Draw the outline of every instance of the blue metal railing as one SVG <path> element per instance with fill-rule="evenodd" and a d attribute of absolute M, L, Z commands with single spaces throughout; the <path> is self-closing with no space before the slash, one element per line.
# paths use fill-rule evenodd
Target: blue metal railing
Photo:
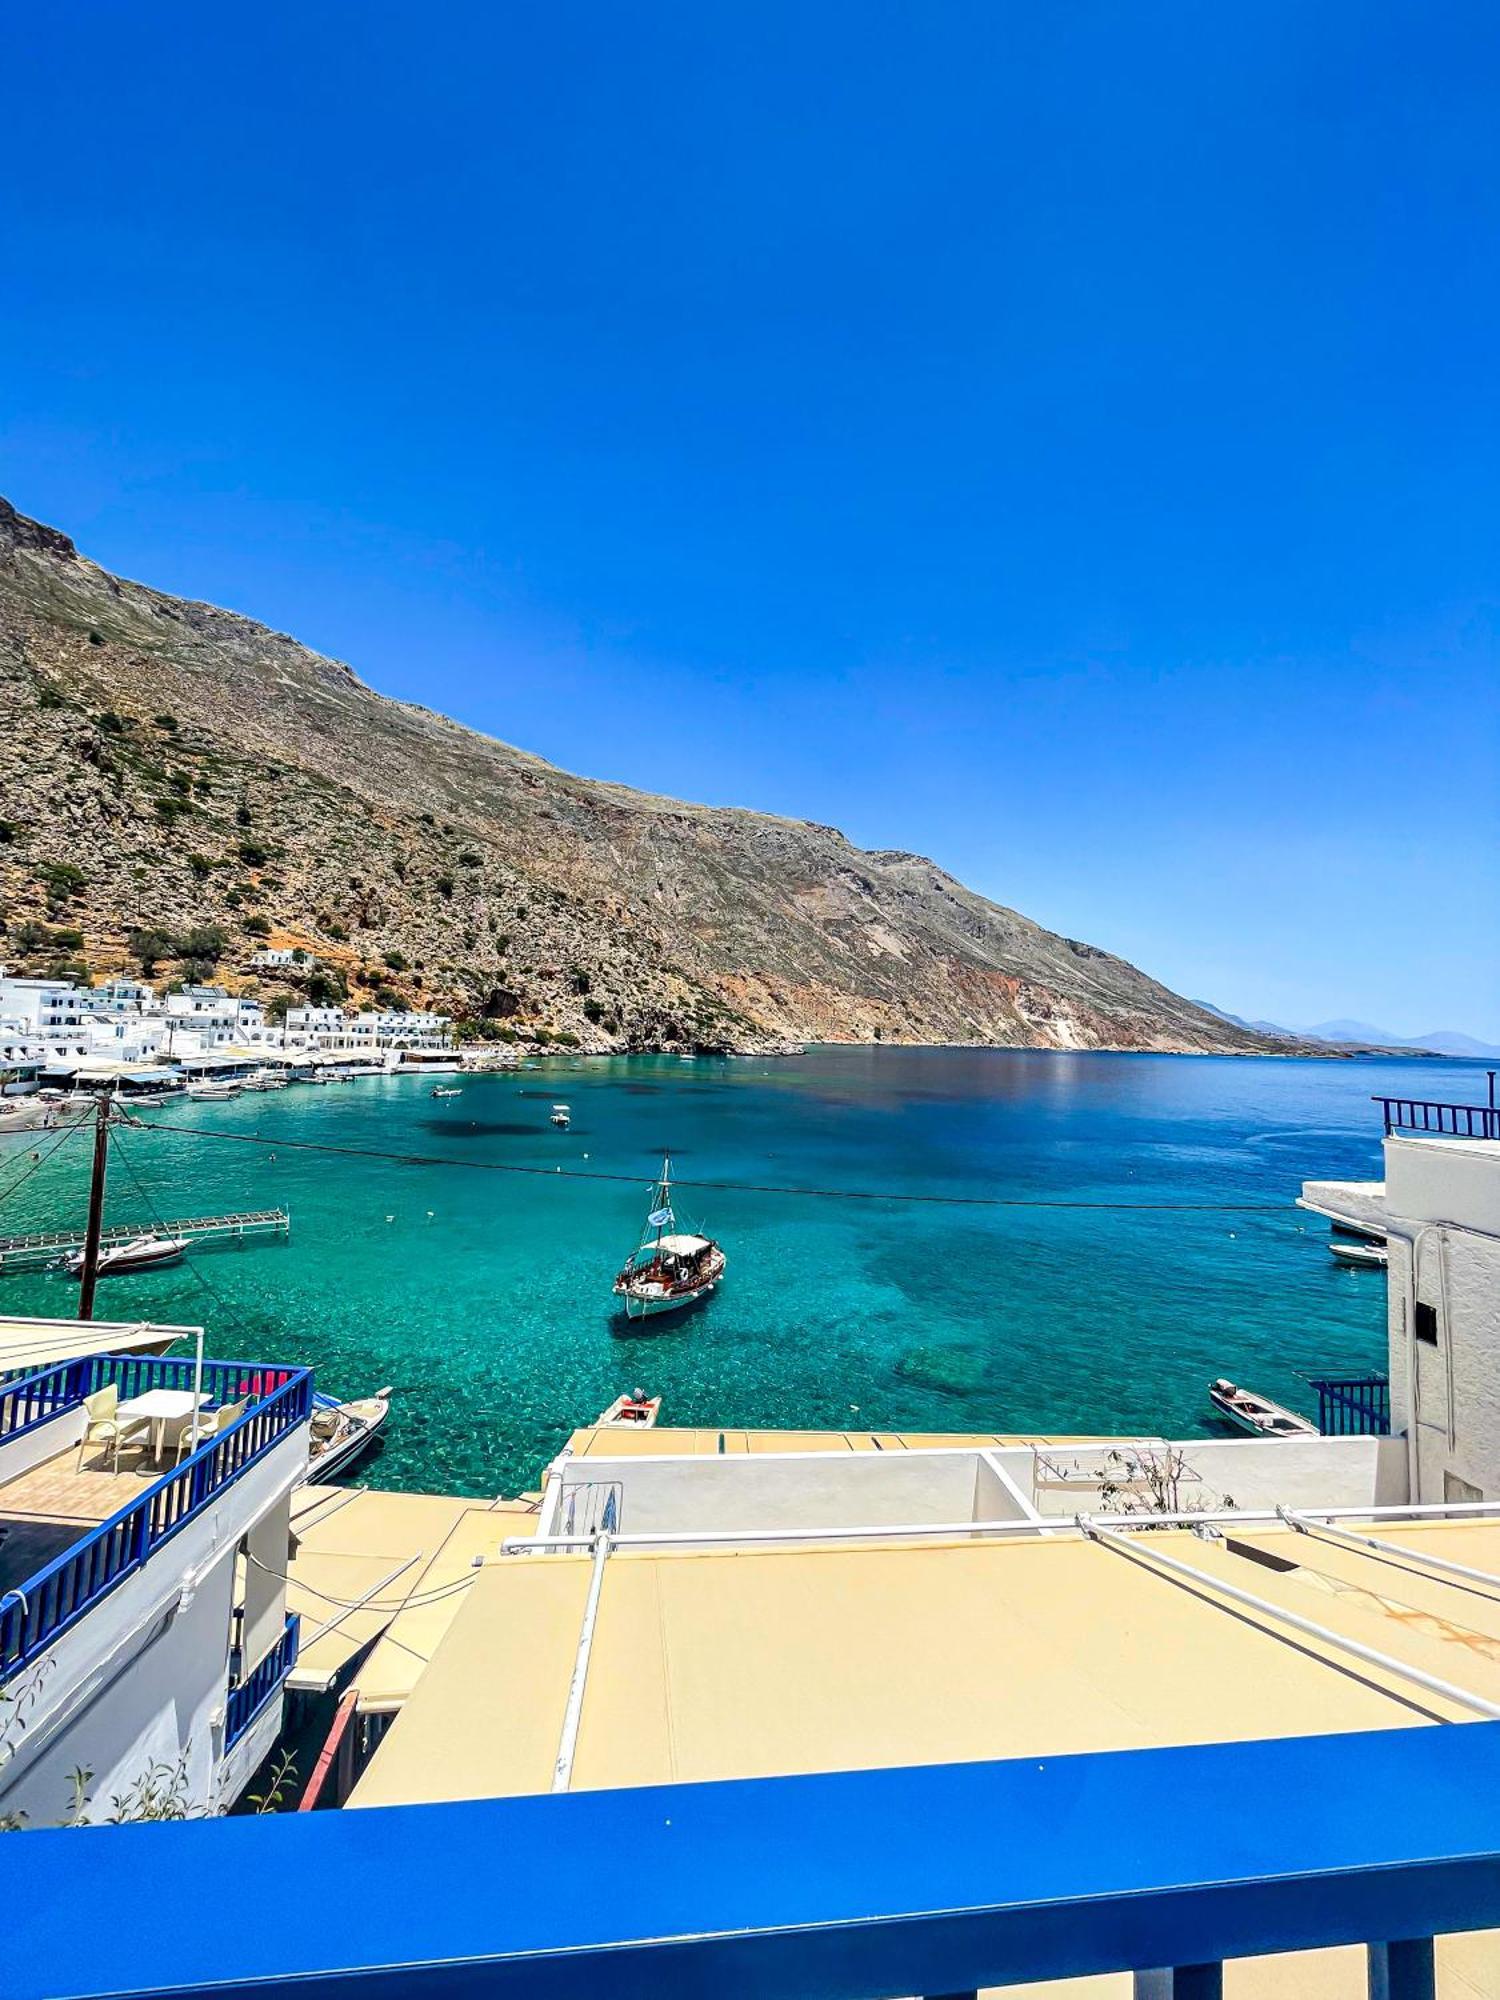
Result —
<path fill-rule="evenodd" d="M 204 1363 L 204 1378 L 211 1398 L 233 1400 L 257 1381 L 270 1386 L 229 1429 L 207 1442 L 123 1508 L 0 1599 L 0 1681 L 31 1662 L 127 1575 L 140 1567 L 215 1496 L 309 1417 L 313 1378 L 310 1370 L 267 1369 L 240 1363 Z M 122 1373 L 131 1396 L 153 1386 L 187 1386 L 195 1363 L 130 1356 L 93 1358 L 86 1364 L 89 1392 Z"/>
<path fill-rule="evenodd" d="M 300 1618 L 298 1614 L 289 1614 L 283 1632 L 271 1649 L 250 1673 L 229 1692 L 226 1714 L 225 1750 L 234 1746 L 277 1692 L 297 1661 L 300 1639 Z"/>
<path fill-rule="evenodd" d="M 11 1379 L 0 1386 L 0 1441 L 18 1436 L 81 1402 L 86 1391 L 88 1362 L 75 1360 Z"/>
<path fill-rule="evenodd" d="M 1451 1102 L 1386 1097 L 1376 1095 L 1370 1100 L 1382 1106 L 1385 1134 L 1414 1131 L 1446 1136 L 1495 1139 L 1500 1138 L 1500 1106 L 1462 1104 Z"/>
<path fill-rule="evenodd" d="M 1433 1937 L 1500 1926 L 1500 1724 L 1480 1723 L 1186 1747 L 491 1799 L 378 1810 L 285 1814 L 118 1827 L 81 1843 L 72 1831 L 33 1831 L 6 1847 L 7 2000 L 157 1991 L 248 2000 L 398 2000 L 560 2000 L 588 1992 L 619 2000 L 681 2000 L 716 1992 L 744 2000 L 878 2000 L 1155 1968 L 1179 1968 L 1176 1991 L 1211 1992 L 1223 1960 L 1366 1944 L 1377 1989 L 1397 2000 L 1429 1995 Z M 114 1907 L 122 1882 L 233 1883 L 236 1909 L 282 1912 L 289 1882 L 317 1884 L 317 1922 L 112 1924 L 80 1921 L 78 1912 Z M 518 1853 L 593 1857 L 582 1888 L 576 1868 L 532 1870 L 524 1894 L 475 1893 Z M 1169 1801 L 1169 1811 L 1142 1813 L 1142 1800 Z"/>
<path fill-rule="evenodd" d="M 1371 1435 L 1389 1435 L 1391 1427 L 1388 1377 L 1380 1374 L 1306 1378 L 1319 1397 L 1318 1427 L 1322 1436 Z"/>

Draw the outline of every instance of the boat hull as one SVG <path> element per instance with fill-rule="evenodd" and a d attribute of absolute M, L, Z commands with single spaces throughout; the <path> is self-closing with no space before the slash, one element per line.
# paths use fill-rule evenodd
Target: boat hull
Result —
<path fill-rule="evenodd" d="M 652 1318 L 683 1309 L 710 1295 L 717 1288 L 718 1278 L 713 1278 L 687 1291 L 658 1298 L 642 1297 L 626 1291 L 621 1293 L 627 1317 L 633 1320 Z"/>

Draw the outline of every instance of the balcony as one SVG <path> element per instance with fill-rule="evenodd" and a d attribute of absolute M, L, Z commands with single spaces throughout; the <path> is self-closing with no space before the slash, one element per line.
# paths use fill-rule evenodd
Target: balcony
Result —
<path fill-rule="evenodd" d="M 0 1684 L 37 1660 L 63 1635 L 309 1419 L 312 1372 L 234 1362 L 204 1362 L 201 1380 L 208 1410 L 245 1399 L 249 1405 L 236 1422 L 164 1472 L 140 1458 L 120 1472 L 75 1456 L 82 1425 L 65 1421 L 96 1391 L 114 1383 L 123 1401 L 157 1388 L 192 1389 L 196 1363 L 191 1360 L 129 1354 L 72 1360 L 0 1386 L 0 1447 L 28 1438 L 37 1447 L 28 1467 L 0 1488 L 0 1520 L 8 1529 L 0 1543 Z M 47 1453 L 47 1429 L 57 1427 L 59 1449 Z"/>
<path fill-rule="evenodd" d="M 289 1614 L 281 1638 L 244 1679 L 231 1689 L 226 1706 L 225 1751 L 230 1751 L 240 1742 L 276 1695 L 297 1661 L 300 1641 L 300 1616 Z"/>
<path fill-rule="evenodd" d="M 1273 1953 L 1356 1947 L 1371 1991 L 1395 2000 L 1432 2000 L 1435 1962 L 1449 1992 L 1487 1990 L 1471 1976 L 1495 1944 L 1471 1934 L 1500 1924 L 1500 1728 L 1484 1723 L 1069 1756 L 646 1787 L 380 1811 L 321 1812 L 113 1829 L 107 1839 L 38 1832 L 7 1851 L 11 2000 L 153 1991 L 181 1994 L 420 1994 L 431 2000 L 594 1993 L 629 2000 L 732 1992 L 740 2000 L 878 2000 L 878 1996 L 961 1995 L 1028 1982 L 1139 1971 L 1138 1993 L 1217 1996 L 1228 1960 L 1240 1993 L 1284 1994 L 1310 1967 L 1243 1963 Z M 236 1909 L 274 1913 L 265 1922 L 82 1922 L 79 1912 L 117 1907 L 122 1881 L 232 1883 Z M 316 1884 L 317 1922 L 285 1921 L 289 1885 Z M 1365 1982 L 1359 1961 L 1339 1966 L 1339 1993 Z"/>
<path fill-rule="evenodd" d="M 1414 1133 L 1451 1137 L 1500 1140 L 1500 1107 L 1492 1101 L 1486 1105 L 1463 1104 L 1450 1101 L 1426 1100 L 1374 1096 L 1371 1101 L 1382 1106 L 1385 1136 Z"/>

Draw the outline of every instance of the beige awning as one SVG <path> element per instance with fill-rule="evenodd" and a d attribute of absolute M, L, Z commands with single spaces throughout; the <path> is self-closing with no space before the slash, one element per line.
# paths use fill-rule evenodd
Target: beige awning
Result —
<path fill-rule="evenodd" d="M 0 1317 L 0 1371 L 37 1371 L 56 1364 L 93 1355 L 126 1351 L 183 1339 L 201 1341 L 202 1328 L 145 1322 L 79 1321 L 75 1319 Z"/>

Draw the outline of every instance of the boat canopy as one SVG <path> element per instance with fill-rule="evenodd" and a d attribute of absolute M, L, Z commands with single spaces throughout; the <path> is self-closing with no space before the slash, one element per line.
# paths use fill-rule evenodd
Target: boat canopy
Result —
<path fill-rule="evenodd" d="M 682 1256 L 696 1255 L 709 1246 L 708 1239 L 692 1234 L 672 1234 L 666 1235 L 642 1247 L 653 1254 L 659 1251 L 669 1255 Z"/>

